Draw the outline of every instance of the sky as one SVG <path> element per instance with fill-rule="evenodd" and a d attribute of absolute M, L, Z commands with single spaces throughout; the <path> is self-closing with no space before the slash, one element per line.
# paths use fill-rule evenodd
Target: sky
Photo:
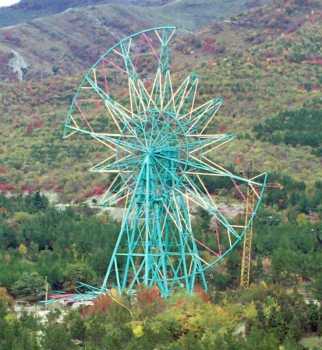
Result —
<path fill-rule="evenodd" d="M 21 1 L 19 0 L 0 0 L 0 7 L 3 7 L 10 6 L 19 2 Z"/>

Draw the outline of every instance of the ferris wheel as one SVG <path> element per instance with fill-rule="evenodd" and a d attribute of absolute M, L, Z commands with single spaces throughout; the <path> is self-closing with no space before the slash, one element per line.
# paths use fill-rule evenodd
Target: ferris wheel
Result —
<path fill-rule="evenodd" d="M 89 291 L 84 298 L 92 298 L 115 287 L 120 293 L 134 290 L 140 285 L 157 286 L 163 296 L 168 296 L 175 288 L 185 288 L 189 293 L 193 291 L 197 282 L 207 291 L 206 270 L 214 267 L 239 244 L 253 220 L 263 194 L 267 178 L 265 173 L 246 178 L 227 169 L 216 160 L 216 155 L 235 136 L 225 133 L 209 133 L 209 126 L 215 123 L 215 116 L 224 101 L 219 97 L 203 103 L 199 103 L 198 78 L 194 72 L 182 80 L 170 73 L 171 56 L 170 52 L 171 42 L 175 34 L 175 27 L 167 26 L 141 31 L 123 39 L 107 51 L 86 73 L 74 97 L 65 123 L 64 138 L 82 136 L 92 140 L 106 149 L 106 156 L 92 167 L 90 171 L 107 174 L 108 186 L 100 201 L 103 206 L 118 206 L 124 208 L 121 227 L 113 253 L 108 259 L 106 273 L 100 288 L 87 286 Z M 194 233 L 194 221 L 198 212 L 197 207 L 205 210 L 212 218 L 212 233 Z M 211 194 L 206 185 L 210 178 L 215 183 L 224 179 L 228 189 L 224 194 L 219 191 Z M 247 204 L 250 194 L 255 200 L 250 211 Z"/>

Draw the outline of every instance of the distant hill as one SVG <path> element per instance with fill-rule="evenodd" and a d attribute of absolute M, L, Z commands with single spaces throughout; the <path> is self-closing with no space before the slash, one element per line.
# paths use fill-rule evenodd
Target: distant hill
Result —
<path fill-rule="evenodd" d="M 53 0 L 21 0 L 18 4 L 7 8 L 0 9 L 0 27 L 15 25 L 23 22 L 27 22 L 33 19 L 63 12 L 69 8 L 73 8 L 103 4 L 137 5 L 144 6 L 158 6 L 166 3 L 172 0 Z"/>
<path fill-rule="evenodd" d="M 128 34 L 146 28 L 158 25 L 171 24 L 177 25 L 179 31 L 195 31 L 206 25 L 239 13 L 249 7 L 253 8 L 263 1 L 227 0 L 174 0 L 170 1 L 162 0 L 111 0 L 107 1 L 97 0 L 92 1 L 86 0 L 59 0 L 55 1 L 43 0 L 23 0 L 20 4 L 11 8 L 0 10 L 0 23 L 6 18 L 10 19 L 11 23 L 29 18 L 41 15 L 46 16 L 13 26 L 0 28 L 0 79 L 4 81 L 22 79 L 37 79 L 56 74 L 73 74 L 85 69 L 96 60 L 101 53 L 116 41 Z M 62 13 L 50 14 L 64 9 Z M 89 3 L 95 4 L 91 6 L 84 6 Z"/>
<path fill-rule="evenodd" d="M 271 0 L 258 0 L 254 1 L 244 0 L 175 0 L 169 2 L 167 5 L 163 7 L 161 12 L 165 19 L 168 19 L 170 22 L 183 27 L 192 29 L 195 28 L 199 28 L 219 19 L 221 20 L 229 18 L 231 16 L 261 5 L 271 2 Z"/>
<path fill-rule="evenodd" d="M 238 13 L 244 10 L 269 2 L 271 0 L 54 0 L 22 0 L 19 4 L 9 7 L 0 9 L 0 27 L 10 26 L 30 21 L 37 18 L 44 17 L 60 13 L 72 8 L 79 8 L 88 6 L 105 5 L 115 5 L 127 7 L 128 6 L 147 7 L 152 8 L 152 19 L 160 16 L 184 25 L 190 28 L 195 27 L 199 27 L 212 20 Z M 153 7 L 156 8 L 153 12 Z"/>

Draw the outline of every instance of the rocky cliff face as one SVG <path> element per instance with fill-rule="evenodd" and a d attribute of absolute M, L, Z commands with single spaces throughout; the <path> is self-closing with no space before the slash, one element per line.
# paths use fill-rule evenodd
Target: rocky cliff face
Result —
<path fill-rule="evenodd" d="M 10 60 L 8 64 L 12 69 L 12 73 L 18 77 L 16 78 L 20 81 L 22 81 L 24 78 L 25 73 L 27 72 L 28 66 L 23 56 L 18 53 L 17 51 L 13 50 L 12 49 L 12 53 L 13 57 Z"/>

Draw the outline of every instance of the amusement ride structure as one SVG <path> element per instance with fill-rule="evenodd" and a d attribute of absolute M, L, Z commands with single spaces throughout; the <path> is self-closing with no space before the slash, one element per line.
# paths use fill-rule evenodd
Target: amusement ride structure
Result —
<path fill-rule="evenodd" d="M 88 292 L 79 295 L 78 299 L 92 299 L 114 287 L 120 293 L 133 291 L 140 285 L 158 287 L 162 295 L 166 297 L 176 288 L 184 288 L 189 292 L 193 291 L 197 283 L 207 290 L 206 270 L 214 267 L 242 241 L 245 234 L 252 223 L 263 193 L 267 178 L 265 173 L 247 179 L 239 174 L 234 174 L 216 162 L 216 154 L 222 151 L 222 147 L 234 138 L 232 134 L 209 132 L 216 113 L 224 102 L 219 97 L 199 104 L 198 79 L 194 73 L 182 80 L 170 73 L 170 43 L 175 33 L 175 27 L 165 26 L 146 30 L 132 35 L 122 40 L 107 51 L 86 73 L 72 102 L 65 125 L 64 138 L 79 134 L 92 139 L 99 145 L 106 147 L 106 157 L 90 169 L 94 172 L 108 174 L 109 185 L 100 201 L 103 206 L 117 206 L 123 209 L 123 219 L 113 253 L 109 258 L 106 274 L 100 287 L 85 286 Z M 194 233 L 193 225 L 199 207 L 208 212 L 211 217 L 212 234 Z M 229 191 L 210 193 L 205 183 L 206 179 L 230 182 Z"/>

